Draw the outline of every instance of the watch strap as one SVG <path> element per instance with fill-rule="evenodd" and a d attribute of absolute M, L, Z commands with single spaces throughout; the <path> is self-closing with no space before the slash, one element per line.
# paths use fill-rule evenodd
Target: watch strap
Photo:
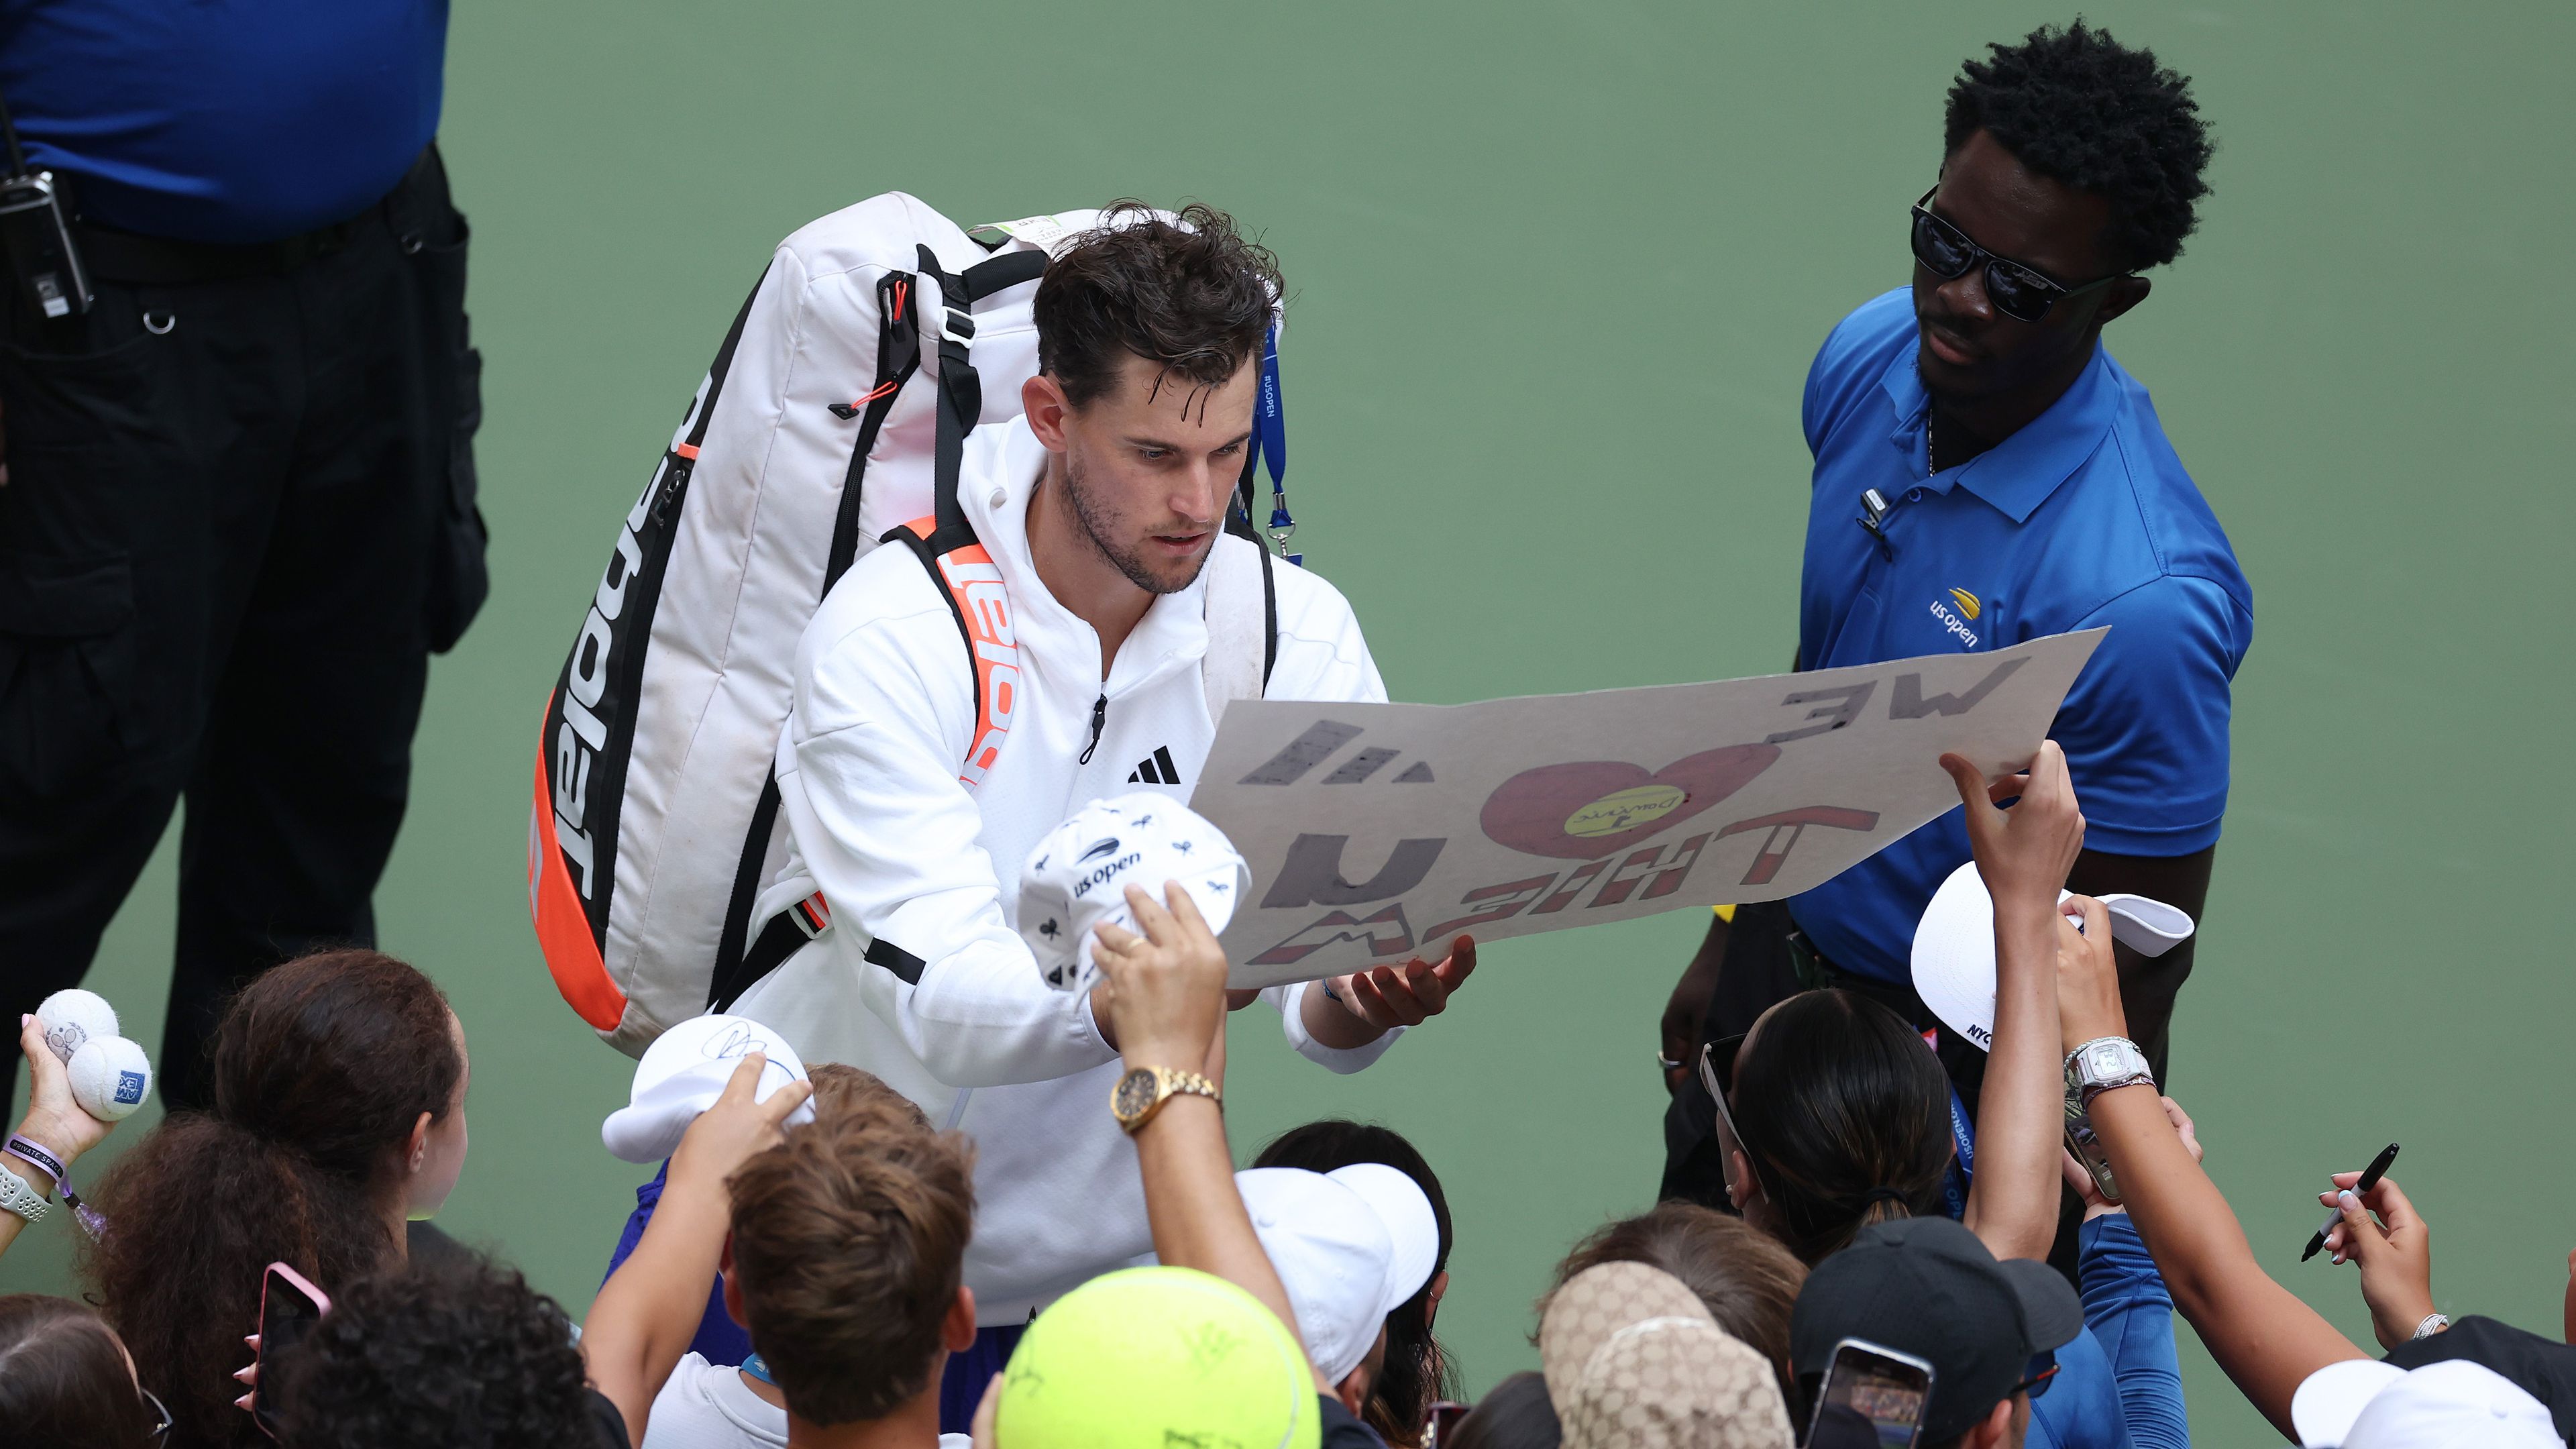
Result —
<path fill-rule="evenodd" d="M 2084 1042 L 2066 1056 L 2067 1067 L 2079 1085 L 2081 1103 L 2088 1107 L 2091 1100 L 2101 1092 L 2131 1085 L 2156 1086 L 2151 1068 L 2143 1052 L 2128 1038 L 2106 1036 Z M 2129 1067 L 2125 1072 L 2110 1076 L 2097 1075 L 2093 1069 L 2093 1059 L 2097 1049 L 2106 1046 L 2113 1046 Z"/>
<path fill-rule="evenodd" d="M 1129 1133 L 1137 1131 L 1157 1114 L 1166 1102 L 1178 1095 L 1196 1095 L 1205 1097 L 1222 1108 L 1222 1094 L 1217 1085 L 1202 1074 L 1181 1069 L 1160 1066 L 1138 1069 L 1149 1073 L 1155 1078 L 1156 1090 L 1155 1098 L 1131 1118 L 1120 1117 L 1121 1126 Z"/>
<path fill-rule="evenodd" d="M 0 1165 L 0 1209 L 15 1214 L 31 1224 L 41 1220 L 50 1209 L 50 1203 L 23 1178 L 4 1165 Z"/>

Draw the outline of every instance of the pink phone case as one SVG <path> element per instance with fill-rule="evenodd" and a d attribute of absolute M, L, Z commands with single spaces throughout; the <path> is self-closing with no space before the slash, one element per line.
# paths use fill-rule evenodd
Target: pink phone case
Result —
<path fill-rule="evenodd" d="M 269 1264 L 263 1275 L 261 1307 L 256 1327 L 263 1333 L 262 1342 L 254 1361 L 264 1368 L 268 1347 L 264 1334 L 267 1321 L 267 1298 L 273 1286 L 272 1277 L 283 1279 L 312 1303 L 317 1317 L 330 1311 L 331 1301 L 327 1294 L 287 1263 L 278 1261 Z M 253 1390 L 250 1407 L 263 1432 L 269 1432 L 266 1423 L 257 1419 L 257 1389 Z"/>

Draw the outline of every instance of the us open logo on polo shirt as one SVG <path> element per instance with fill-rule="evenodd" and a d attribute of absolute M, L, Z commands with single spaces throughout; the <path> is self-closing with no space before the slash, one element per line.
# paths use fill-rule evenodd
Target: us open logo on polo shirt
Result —
<path fill-rule="evenodd" d="M 1968 627 L 1968 621 L 1977 619 L 1982 612 L 1982 604 L 1977 595 L 1967 590 L 1954 587 L 1947 591 L 1957 610 L 1937 599 L 1930 604 L 1930 612 L 1948 633 L 1960 639 L 1972 651 L 1980 646 L 1979 636 Z"/>

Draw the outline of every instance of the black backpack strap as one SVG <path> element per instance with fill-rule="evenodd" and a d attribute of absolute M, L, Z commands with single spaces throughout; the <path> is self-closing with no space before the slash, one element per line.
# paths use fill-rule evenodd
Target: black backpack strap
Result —
<path fill-rule="evenodd" d="M 831 411 L 844 418 L 864 414 L 846 471 L 827 562 L 824 586 L 826 594 L 855 560 L 865 472 L 869 458 L 883 426 L 904 387 L 919 368 L 919 329 L 914 300 L 914 277 L 904 272 L 887 272 L 877 283 L 881 322 L 875 381 L 869 392 L 853 402 L 832 405 Z"/>

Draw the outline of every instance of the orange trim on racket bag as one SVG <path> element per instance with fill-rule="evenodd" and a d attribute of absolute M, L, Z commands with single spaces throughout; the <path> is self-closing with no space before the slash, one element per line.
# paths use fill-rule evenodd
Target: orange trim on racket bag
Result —
<path fill-rule="evenodd" d="M 528 901 L 535 932 L 549 971 L 563 998 L 594 1029 L 608 1033 L 619 1028 L 629 1001 L 609 975 L 596 937 L 569 873 L 558 838 L 545 743 L 542 738 L 536 758 L 528 844 Z"/>
<path fill-rule="evenodd" d="M 937 521 L 933 516 L 914 520 L 898 530 L 932 569 L 935 580 L 944 588 L 967 645 L 974 672 L 977 715 L 971 745 L 958 778 L 970 789 L 980 785 L 997 759 L 1015 717 L 1020 674 L 1016 637 L 1003 578 L 982 543 L 971 541 L 934 555 L 929 541 L 936 537 Z"/>

